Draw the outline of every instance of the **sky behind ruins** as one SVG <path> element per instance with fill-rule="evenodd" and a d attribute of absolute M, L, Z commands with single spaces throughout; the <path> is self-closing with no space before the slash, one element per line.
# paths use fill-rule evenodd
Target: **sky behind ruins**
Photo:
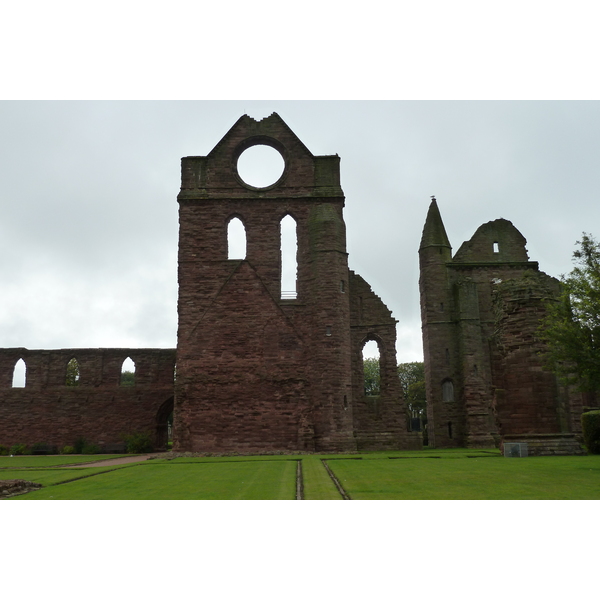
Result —
<path fill-rule="evenodd" d="M 1 156 L 0 228 L 2 293 L 0 301 L 0 338 L 4 347 L 50 348 L 73 347 L 175 347 L 177 322 L 177 201 L 181 156 L 207 154 L 243 113 L 259 119 L 277 111 L 314 155 L 338 154 L 341 158 L 341 183 L 346 196 L 345 214 L 350 268 L 365 278 L 398 320 L 398 359 L 402 362 L 422 359 L 418 286 L 418 246 L 431 194 L 436 196 L 454 252 L 484 223 L 501 217 L 510 220 L 528 240 L 529 257 L 553 277 L 572 270 L 571 255 L 583 230 L 600 237 L 600 169 L 600 102 L 348 101 L 0 102 Z"/>
<path fill-rule="evenodd" d="M 454 251 L 483 223 L 501 217 L 511 220 L 528 240 L 529 257 L 551 276 L 570 271 L 573 246 L 584 230 L 600 236 L 598 192 L 599 102 L 231 102 L 168 103 L 0 103 L 0 345 L 36 348 L 120 346 L 174 347 L 176 331 L 177 196 L 180 156 L 207 154 L 244 112 L 257 119 L 277 111 L 313 154 L 340 154 L 350 266 L 366 279 L 399 320 L 399 361 L 421 358 L 417 251 L 430 196 L 435 193 Z M 597 21 L 592 3 L 483 2 L 371 2 L 367 5 L 336 1 L 281 4 L 272 2 L 169 3 L 106 2 L 102 4 L 13 3 L 3 6 L 1 98 L 231 98 L 492 99 L 597 98 Z M 432 594 L 459 587 L 470 598 L 492 583 L 497 597 L 512 595 L 515 583 L 532 595 L 550 597 L 587 591 L 591 585 L 593 553 L 556 552 L 556 546 L 583 547 L 591 538 L 588 514 L 561 503 L 495 503 L 491 519 L 488 503 L 413 503 L 408 517 L 393 503 L 342 505 L 315 503 L 295 511 L 287 504 L 202 506 L 203 520 L 196 504 L 177 505 L 161 535 L 147 525 L 155 519 L 155 505 L 52 506 L 52 519 L 28 506 L 26 519 L 7 520 L 12 556 L 20 556 L 33 538 L 52 547 L 84 578 L 90 567 L 69 550 L 92 544 L 110 554 L 118 536 L 185 550 L 160 557 L 173 577 L 156 579 L 145 556 L 127 558 L 134 588 L 174 595 L 198 588 L 197 558 L 203 563 L 202 588 L 221 592 L 234 564 L 241 595 L 255 587 L 262 598 L 280 597 L 283 584 L 289 595 L 290 565 L 311 565 L 296 595 L 311 587 L 353 597 L 394 593 L 399 589 Z M 498 561 L 472 548 L 492 549 L 511 539 L 537 540 L 536 551 L 521 564 L 510 564 L 510 576 L 498 578 Z M 360 570 L 345 582 L 329 574 L 344 571 L 364 544 L 379 551 L 360 554 Z M 50 558 L 35 568 L 46 570 L 51 581 L 63 569 Z M 26 576 L 27 560 L 8 561 L 12 571 Z M 436 540 L 452 540 L 452 552 L 437 552 Z M 274 564 L 267 582 L 263 576 L 265 555 Z M 547 522 L 570 524 L 558 533 Z M 470 576 L 464 580 L 465 556 L 469 556 Z M 115 588 L 109 575 L 102 591 Z M 59 589 L 70 589 L 63 576 Z"/>

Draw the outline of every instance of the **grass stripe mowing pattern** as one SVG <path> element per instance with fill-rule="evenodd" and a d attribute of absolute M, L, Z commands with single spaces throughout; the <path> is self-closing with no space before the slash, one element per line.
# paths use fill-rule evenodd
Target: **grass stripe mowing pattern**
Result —
<path fill-rule="evenodd" d="M 200 500 L 221 500 L 226 499 L 249 500 L 294 500 L 296 491 L 296 461 L 253 461 L 255 462 L 179 464 L 164 464 L 141 463 L 65 484 L 47 487 L 16 498 L 27 499 L 68 499 L 83 500 L 87 499 L 108 500 L 114 499 L 129 500 L 175 500 L 179 499 Z"/>
<path fill-rule="evenodd" d="M 6 468 L 15 469 L 13 468 L 32 467 L 38 468 L 48 466 L 56 466 L 85 463 L 90 463 L 122 457 L 131 457 L 131 454 L 118 454 L 116 455 L 71 455 L 49 456 L 0 456 L 0 472 Z"/>
<path fill-rule="evenodd" d="M 5 480 L 20 479 L 40 483 L 44 486 L 50 486 L 64 482 L 101 473 L 121 467 L 98 467 L 65 469 L 56 468 L 28 469 L 24 470 L 12 469 L 0 470 L 0 480 Z"/>
<path fill-rule="evenodd" d="M 341 500 L 342 498 L 322 463 L 320 457 L 304 457 L 302 461 L 303 476 L 304 482 L 304 500 Z"/>
<path fill-rule="evenodd" d="M 600 456 L 585 456 L 581 457 L 531 457 L 523 459 L 511 459 L 471 458 L 444 460 L 403 459 L 399 460 L 330 460 L 328 464 L 352 499 L 411 499 L 416 500 L 439 499 L 443 500 L 452 499 L 474 500 L 481 499 L 505 500 L 580 499 L 600 499 Z"/>

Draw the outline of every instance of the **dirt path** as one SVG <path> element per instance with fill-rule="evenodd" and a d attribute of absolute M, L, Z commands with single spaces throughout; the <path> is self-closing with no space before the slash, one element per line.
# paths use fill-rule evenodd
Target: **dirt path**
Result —
<path fill-rule="evenodd" d="M 154 453 L 142 455 L 103 460 L 91 463 L 83 463 L 65 466 L 65 468 L 98 467 L 122 465 L 125 464 L 140 462 L 147 460 L 154 457 L 159 457 L 167 453 Z"/>

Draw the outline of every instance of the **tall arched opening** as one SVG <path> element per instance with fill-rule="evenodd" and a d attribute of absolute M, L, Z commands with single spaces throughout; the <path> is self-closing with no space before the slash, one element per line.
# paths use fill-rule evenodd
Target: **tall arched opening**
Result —
<path fill-rule="evenodd" d="M 157 451 L 165 451 L 169 448 L 169 444 L 172 440 L 172 429 L 173 419 L 174 397 L 171 397 L 163 403 L 157 411 L 156 420 L 155 442 L 154 445 Z"/>

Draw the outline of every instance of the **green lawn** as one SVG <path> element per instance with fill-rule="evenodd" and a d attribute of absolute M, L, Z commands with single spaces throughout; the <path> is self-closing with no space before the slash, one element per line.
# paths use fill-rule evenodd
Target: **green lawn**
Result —
<path fill-rule="evenodd" d="M 52 461 L 66 457 L 14 457 L 27 462 L 11 468 L 0 468 L 0 479 L 24 479 L 42 483 L 44 488 L 14 499 L 295 499 L 296 493 L 296 468 L 298 459 L 302 464 L 304 498 L 308 500 L 340 500 L 341 496 L 326 470 L 321 459 L 325 460 L 351 499 L 466 499 L 600 499 L 600 456 L 566 457 L 536 457 L 508 459 L 500 456 L 499 452 L 457 449 L 415 452 L 376 452 L 353 455 L 243 456 L 179 458 L 171 460 L 160 459 L 114 467 L 92 467 L 62 468 Z M 89 462 L 91 457 L 77 457 Z"/>
<path fill-rule="evenodd" d="M 67 468 L 42 468 L 38 469 L 32 468 L 22 470 L 16 469 L 10 469 L 0 470 L 0 480 L 4 480 L 21 479 L 40 483 L 44 486 L 48 486 L 97 474 L 125 467 L 97 467 L 65 469 Z"/>
<path fill-rule="evenodd" d="M 343 460 L 328 460 L 329 466 L 352 499 L 407 499 L 418 500 L 439 499 L 443 500 L 452 499 L 474 500 L 481 499 L 507 500 L 512 499 L 600 499 L 600 456 L 566 457 L 532 457 L 524 459 L 492 458 L 468 458 L 448 460 L 449 456 L 439 460 L 430 460 L 419 458 L 369 461 Z"/>
<path fill-rule="evenodd" d="M 296 461 L 267 461 L 189 464 L 151 464 L 155 461 L 136 464 L 68 483 L 46 487 L 17 498 L 28 499 L 67 499 L 82 500 L 86 499 L 109 500 L 113 499 L 132 500 L 154 499 L 173 500 L 182 499 L 197 500 L 226 499 L 249 500 L 291 500 L 295 498 L 296 486 Z"/>
<path fill-rule="evenodd" d="M 316 457 L 306 457 L 302 460 L 302 464 L 304 488 L 304 499 L 309 500 L 340 500 L 341 497 L 335 485 L 326 470 L 320 458 Z"/>
<path fill-rule="evenodd" d="M 116 458 L 123 456 L 134 456 L 132 455 L 122 454 L 112 455 L 103 454 L 99 455 L 73 455 L 41 456 L 21 455 L 12 457 L 8 456 L 0 456 L 0 469 L 11 468 L 34 467 L 40 467 L 66 465 L 85 463 L 91 463 Z"/>

